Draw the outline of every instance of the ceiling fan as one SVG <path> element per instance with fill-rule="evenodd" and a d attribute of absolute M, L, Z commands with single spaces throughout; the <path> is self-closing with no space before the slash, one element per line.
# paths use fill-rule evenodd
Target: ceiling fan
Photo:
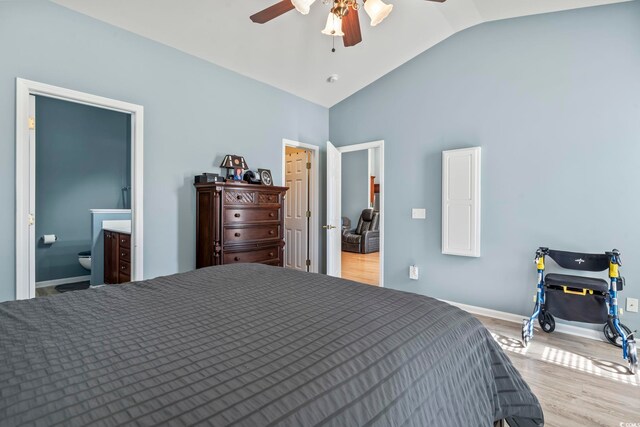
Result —
<path fill-rule="evenodd" d="M 326 26 L 321 32 L 327 35 L 339 37 L 343 37 L 344 47 L 354 46 L 362 41 L 358 12 L 361 6 L 357 0 L 322 0 L 326 4 L 333 3 L 328 16 Z M 263 24 L 295 8 L 299 12 L 304 15 L 308 14 L 311 4 L 316 0 L 281 0 L 281 1 L 251 16 L 250 19 L 255 23 Z M 364 9 L 371 19 L 371 26 L 375 26 L 384 20 L 391 11 L 394 6 L 386 4 L 381 0 L 363 0 Z M 447 0 L 427 0 L 441 3 Z"/>

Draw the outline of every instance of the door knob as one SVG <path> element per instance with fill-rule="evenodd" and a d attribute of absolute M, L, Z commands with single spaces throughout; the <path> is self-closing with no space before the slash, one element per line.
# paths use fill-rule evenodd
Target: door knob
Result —
<path fill-rule="evenodd" d="M 333 229 L 338 228 L 334 226 L 329 224 L 330 225 L 325 225 L 321 228 L 328 230 L 329 230 Z"/>

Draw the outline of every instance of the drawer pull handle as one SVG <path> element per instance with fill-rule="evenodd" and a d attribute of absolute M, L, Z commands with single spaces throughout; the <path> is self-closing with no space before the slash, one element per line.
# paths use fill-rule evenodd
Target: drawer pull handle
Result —
<path fill-rule="evenodd" d="M 125 270 L 127 268 L 125 266 L 121 266 L 121 270 Z"/>
<path fill-rule="evenodd" d="M 241 200 L 242 198 L 242 196 L 241 195 L 237 195 L 237 200 Z"/>
<path fill-rule="evenodd" d="M 233 215 L 237 218 L 238 218 L 242 215 L 240 213 L 236 213 Z"/>
<path fill-rule="evenodd" d="M 236 262 L 240 260 L 239 257 L 235 256 L 237 257 L 234 257 L 234 261 L 236 261 Z"/>
<path fill-rule="evenodd" d="M 276 215 L 272 212 L 270 213 L 269 214 L 270 217 L 274 217 Z"/>
<path fill-rule="evenodd" d="M 269 230 L 269 234 L 272 235 L 274 234 L 274 230 Z"/>
<path fill-rule="evenodd" d="M 236 232 L 235 235 L 235 237 L 240 237 L 241 235 L 241 233 Z"/>
<path fill-rule="evenodd" d="M 274 255 L 274 252 L 270 252 L 269 255 L 271 257 L 275 256 Z"/>
<path fill-rule="evenodd" d="M 121 254 L 121 257 L 124 257 L 126 255 L 123 251 Z"/>

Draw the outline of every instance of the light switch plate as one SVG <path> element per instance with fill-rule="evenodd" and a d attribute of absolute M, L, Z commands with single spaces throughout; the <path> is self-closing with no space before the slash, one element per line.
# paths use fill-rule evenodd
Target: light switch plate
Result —
<path fill-rule="evenodd" d="M 418 280 L 419 276 L 419 271 L 417 266 L 413 265 L 412 264 L 409 268 L 409 275 L 410 279 L 414 280 Z"/>
<path fill-rule="evenodd" d="M 422 208 L 413 208 L 412 211 L 412 219 L 425 219 L 426 217 L 426 209 Z"/>
<path fill-rule="evenodd" d="M 626 301 L 626 308 L 627 312 L 638 312 L 638 299 L 636 298 L 627 298 Z"/>

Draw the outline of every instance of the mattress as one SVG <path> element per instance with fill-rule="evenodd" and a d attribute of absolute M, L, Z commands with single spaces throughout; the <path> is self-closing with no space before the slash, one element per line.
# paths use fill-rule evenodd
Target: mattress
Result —
<path fill-rule="evenodd" d="M 364 426 L 491 426 L 495 420 L 511 419 L 514 425 L 543 425 L 543 414 L 537 399 L 488 332 L 474 316 L 441 301 L 410 293 L 368 286 L 336 278 L 255 264 L 217 266 L 125 285 L 114 285 L 31 300 L 0 303 L 0 425 L 115 425 Z"/>

